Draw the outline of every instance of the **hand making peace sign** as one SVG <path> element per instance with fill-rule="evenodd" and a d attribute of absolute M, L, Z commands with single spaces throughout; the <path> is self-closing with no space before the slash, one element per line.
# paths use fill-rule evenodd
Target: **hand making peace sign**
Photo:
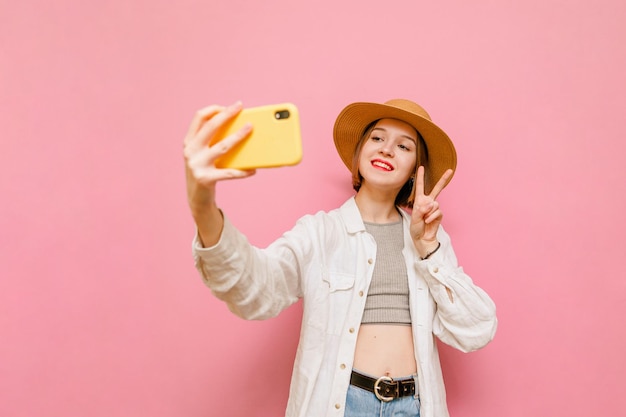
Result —
<path fill-rule="evenodd" d="M 438 244 L 437 237 L 437 231 L 442 219 L 443 215 L 436 198 L 445 187 L 453 174 L 453 170 L 449 169 L 445 172 L 433 188 L 430 194 L 426 195 L 424 191 L 424 166 L 419 166 L 416 176 L 416 186 L 414 203 L 411 218 L 410 232 L 416 248 L 422 257 L 436 248 Z"/>

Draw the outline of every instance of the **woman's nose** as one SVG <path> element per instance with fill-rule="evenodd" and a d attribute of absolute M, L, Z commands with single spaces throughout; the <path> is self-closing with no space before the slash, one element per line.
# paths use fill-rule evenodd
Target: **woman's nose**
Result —
<path fill-rule="evenodd" d="M 390 147 L 385 144 L 380 148 L 379 152 L 382 154 L 389 156 L 393 156 L 393 152 Z"/>

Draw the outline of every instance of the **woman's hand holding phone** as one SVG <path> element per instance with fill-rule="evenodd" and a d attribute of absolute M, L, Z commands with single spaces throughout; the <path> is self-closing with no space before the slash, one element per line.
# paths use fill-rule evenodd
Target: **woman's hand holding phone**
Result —
<path fill-rule="evenodd" d="M 188 202 L 197 226 L 200 237 L 205 246 L 211 246 L 218 241 L 223 225 L 223 219 L 215 200 L 215 184 L 222 180 L 250 177 L 256 170 L 242 170 L 230 168 L 218 168 L 215 163 L 218 158 L 226 153 L 250 134 L 253 126 L 247 124 L 213 145 L 209 145 L 222 127 L 238 115 L 242 109 L 242 104 L 237 102 L 227 107 L 212 105 L 199 110 L 194 116 L 184 140 L 184 149 L 183 153 L 185 161 Z"/>

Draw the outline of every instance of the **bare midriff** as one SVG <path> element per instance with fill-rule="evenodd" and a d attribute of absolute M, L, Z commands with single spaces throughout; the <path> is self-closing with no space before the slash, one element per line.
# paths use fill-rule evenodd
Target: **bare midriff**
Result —
<path fill-rule="evenodd" d="M 410 325 L 366 324 L 360 326 L 355 352 L 354 369 L 373 376 L 388 376 L 394 378 L 409 376 L 418 373 L 417 364 L 415 359 L 412 329 Z"/>

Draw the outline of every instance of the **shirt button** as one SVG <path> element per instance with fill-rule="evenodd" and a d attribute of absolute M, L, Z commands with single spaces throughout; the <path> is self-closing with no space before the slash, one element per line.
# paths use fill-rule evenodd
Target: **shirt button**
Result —
<path fill-rule="evenodd" d="M 369 265 L 373 264 L 373 259 L 371 258 L 369 258 L 367 262 L 369 263 L 367 264 L 371 264 Z"/>
<path fill-rule="evenodd" d="M 438 267 L 434 267 L 436 268 L 433 268 L 433 272 L 436 273 L 440 272 L 439 271 Z"/>
<path fill-rule="evenodd" d="M 363 297 L 364 293 L 363 291 L 359 291 L 359 296 L 362 297 Z"/>
<path fill-rule="evenodd" d="M 335 408 L 338 409 L 342 408 L 341 407 L 341 406 L 338 402 L 336 405 L 335 403 Z"/>
<path fill-rule="evenodd" d="M 355 331 L 355 329 L 354 328 L 350 328 L 349 331 L 350 333 L 354 333 Z"/>
<path fill-rule="evenodd" d="M 340 367 L 340 369 L 344 370 L 346 367 L 346 365 L 345 364 L 341 364 Z"/>

